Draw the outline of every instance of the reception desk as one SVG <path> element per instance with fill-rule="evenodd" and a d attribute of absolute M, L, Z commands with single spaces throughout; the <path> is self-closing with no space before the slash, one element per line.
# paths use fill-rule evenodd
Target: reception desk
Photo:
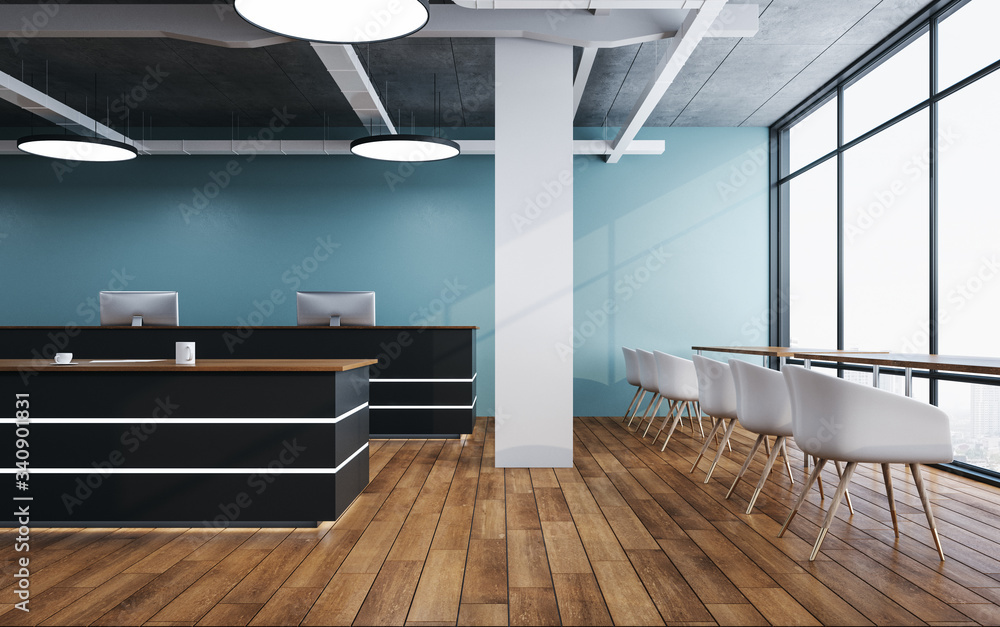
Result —
<path fill-rule="evenodd" d="M 8 481 L 4 482 L 8 503 L 29 504 L 33 526 L 310 526 L 339 517 L 368 483 L 369 399 L 368 369 L 375 359 L 302 360 L 254 359 L 205 360 L 199 355 L 196 365 L 176 365 L 173 360 L 134 362 L 77 360 L 68 366 L 25 360 L 0 360 L 0 415 L 8 425 Z M 15 436 L 23 437 L 27 477 L 13 477 L 18 457 Z"/>
<path fill-rule="evenodd" d="M 77 357 L 90 358 L 147 359 L 157 357 L 173 357 L 175 341 L 196 341 L 198 359 L 310 359 L 369 358 L 377 360 L 368 369 L 371 381 L 370 412 L 372 437 L 453 437 L 472 432 L 476 416 L 476 327 L 248 327 L 0 327 L 0 359 L 49 359 L 57 351 L 73 352 Z"/>

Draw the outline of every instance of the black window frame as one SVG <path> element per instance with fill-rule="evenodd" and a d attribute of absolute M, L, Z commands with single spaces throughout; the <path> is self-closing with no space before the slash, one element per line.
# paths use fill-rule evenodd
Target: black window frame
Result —
<path fill-rule="evenodd" d="M 789 226 L 790 212 L 789 181 L 831 159 L 837 159 L 837 349 L 844 349 L 844 156 L 846 151 L 880 132 L 925 109 L 929 110 L 930 163 L 928 192 L 929 200 L 929 349 L 933 355 L 938 352 L 938 159 L 938 105 L 941 100 L 999 69 L 999 60 L 938 92 L 938 23 L 973 0 L 934 0 L 840 73 L 769 127 L 770 163 L 770 307 L 779 314 L 771 317 L 770 339 L 771 345 L 788 346 L 790 342 L 790 239 Z M 844 91 L 907 45 L 929 32 L 929 69 L 927 98 L 848 142 L 844 142 Z M 828 102 L 832 97 L 837 99 L 837 143 L 835 149 L 789 173 L 790 128 Z M 914 371 L 913 376 L 929 379 L 930 403 L 938 405 L 938 381 L 1000 385 L 1000 377 L 987 377 L 935 371 Z M 958 461 L 938 466 L 946 470 L 1000 487 L 1000 472 Z M 847 365 L 826 365 L 813 362 L 813 367 L 833 367 L 842 378 L 845 370 L 870 371 L 870 368 Z M 880 369 L 885 374 L 901 374 L 888 369 Z"/>

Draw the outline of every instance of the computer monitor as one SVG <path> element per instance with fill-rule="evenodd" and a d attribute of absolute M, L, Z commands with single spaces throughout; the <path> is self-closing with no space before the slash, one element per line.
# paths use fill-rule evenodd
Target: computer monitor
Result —
<path fill-rule="evenodd" d="M 305 326 L 375 326 L 375 291 L 359 292 L 301 292 L 296 293 L 297 309 L 297 325 Z"/>
<path fill-rule="evenodd" d="M 140 326 L 178 326 L 178 291 L 101 291 L 99 295 L 100 313 L 100 325 L 105 326 L 123 325 Z"/>

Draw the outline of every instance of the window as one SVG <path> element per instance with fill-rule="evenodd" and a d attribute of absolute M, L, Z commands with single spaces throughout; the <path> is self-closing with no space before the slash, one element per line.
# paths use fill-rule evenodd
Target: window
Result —
<path fill-rule="evenodd" d="M 938 29 L 939 44 L 938 61 L 938 89 L 944 89 L 967 77 L 983 68 L 1000 60 L 1000 39 L 996 35 L 996 24 L 1000 22 L 1000 3 L 995 0 L 973 0 L 942 21 Z"/>
<path fill-rule="evenodd" d="M 844 348 L 915 353 L 929 353 L 928 318 L 929 276 L 929 196 L 927 114 L 926 110 L 900 122 L 844 152 Z"/>
<path fill-rule="evenodd" d="M 982 333 L 994 327 L 1000 314 L 1000 204 L 996 193 L 996 151 L 1000 141 L 1000 124 L 995 103 L 1000 102 L 1000 73 L 993 73 L 942 100 L 939 107 L 938 153 L 939 157 L 939 294 L 938 315 L 939 351 L 946 354 L 1000 356 L 1000 333 Z"/>
<path fill-rule="evenodd" d="M 895 53 L 856 82 L 845 89 L 844 95 L 845 141 L 850 141 L 928 98 L 929 94 L 929 36 L 925 34 Z"/>
<path fill-rule="evenodd" d="M 790 171 L 794 172 L 837 148 L 837 99 L 833 98 L 825 105 L 821 107 L 790 128 Z"/>
<path fill-rule="evenodd" d="M 837 168 L 836 159 L 830 159 L 822 164 L 795 178 L 789 183 L 790 211 L 789 227 L 791 231 L 790 242 L 790 345 L 805 348 L 835 347 L 837 342 Z"/>
<path fill-rule="evenodd" d="M 801 104 L 771 129 L 784 159 L 779 161 L 775 243 L 779 255 L 776 276 L 787 281 L 788 295 L 776 284 L 773 296 L 788 305 L 772 341 L 810 347 L 1000 357 L 1000 333 L 993 332 L 1000 313 L 1000 195 L 995 193 L 1000 135 L 1000 70 L 1000 40 L 990 31 L 1000 20 L 1000 0 L 957 0 L 939 9 L 930 9 L 896 36 L 896 49 L 873 49 L 852 72 L 838 77 L 829 91 Z M 924 371 L 912 377 L 912 397 L 941 406 L 951 417 L 956 461 L 978 466 L 1000 477 L 1000 378 Z M 882 370 L 878 386 L 898 394 L 905 392 L 904 377 Z M 841 368 L 840 377 L 871 386 L 872 370 Z M 936 68 L 937 91 L 930 89 Z M 838 369 L 822 369 L 835 377 Z"/>

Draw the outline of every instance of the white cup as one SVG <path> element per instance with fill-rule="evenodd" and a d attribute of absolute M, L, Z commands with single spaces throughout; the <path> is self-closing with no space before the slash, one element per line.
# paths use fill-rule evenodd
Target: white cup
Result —
<path fill-rule="evenodd" d="M 73 353 L 56 353 L 54 357 L 55 363 L 60 364 L 68 364 L 72 362 Z"/>
<path fill-rule="evenodd" d="M 185 365 L 191 365 L 195 364 L 195 342 L 176 342 L 176 364 Z"/>

